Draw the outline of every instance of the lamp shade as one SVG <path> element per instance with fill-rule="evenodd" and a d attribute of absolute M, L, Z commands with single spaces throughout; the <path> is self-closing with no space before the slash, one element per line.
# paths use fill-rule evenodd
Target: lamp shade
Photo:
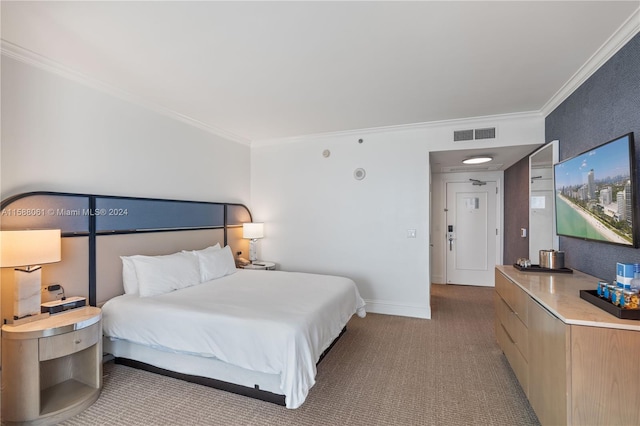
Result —
<path fill-rule="evenodd" d="M 58 228 L 53 230 L 30 230 L 0 231 L 0 267 L 9 267 L 37 265 L 61 261 L 61 232 Z"/>
<path fill-rule="evenodd" d="M 258 239 L 264 237 L 264 223 L 243 223 L 243 238 L 248 239 Z"/>

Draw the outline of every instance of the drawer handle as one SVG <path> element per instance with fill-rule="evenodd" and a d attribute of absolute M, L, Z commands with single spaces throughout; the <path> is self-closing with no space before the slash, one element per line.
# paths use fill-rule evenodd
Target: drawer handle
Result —
<path fill-rule="evenodd" d="M 81 343 L 82 340 L 81 339 L 77 339 L 73 341 L 75 342 L 73 343 L 77 344 Z"/>

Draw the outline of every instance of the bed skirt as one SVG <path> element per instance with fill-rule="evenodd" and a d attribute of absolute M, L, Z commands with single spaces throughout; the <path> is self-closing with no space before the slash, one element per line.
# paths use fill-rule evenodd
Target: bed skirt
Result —
<path fill-rule="evenodd" d="M 189 354 L 169 352 L 117 339 L 112 339 L 105 337 L 103 341 L 103 351 L 114 356 L 115 363 L 190 382 L 285 406 L 285 396 L 280 389 L 280 376 L 276 374 L 269 374 L 249 370 L 223 362 L 215 358 L 198 356 Z M 318 365 L 338 340 L 346 331 L 346 325 L 327 349 L 319 356 Z"/>

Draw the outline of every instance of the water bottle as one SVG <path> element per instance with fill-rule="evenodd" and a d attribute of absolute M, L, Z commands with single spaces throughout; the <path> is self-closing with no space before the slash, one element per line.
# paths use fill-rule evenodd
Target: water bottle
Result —
<path fill-rule="evenodd" d="M 634 277 L 631 281 L 630 285 L 631 289 L 633 289 L 640 290 L 640 263 L 635 263 L 634 266 Z"/>

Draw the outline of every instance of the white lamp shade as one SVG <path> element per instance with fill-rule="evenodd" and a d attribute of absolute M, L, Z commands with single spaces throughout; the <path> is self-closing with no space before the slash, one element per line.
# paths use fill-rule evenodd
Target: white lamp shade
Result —
<path fill-rule="evenodd" d="M 264 237 L 264 223 L 257 223 L 243 223 L 243 238 L 248 239 L 258 239 Z"/>
<path fill-rule="evenodd" d="M 0 267 L 5 267 L 28 266 L 57 262 L 61 260 L 61 232 L 58 228 L 53 230 L 30 230 L 0 231 Z"/>

